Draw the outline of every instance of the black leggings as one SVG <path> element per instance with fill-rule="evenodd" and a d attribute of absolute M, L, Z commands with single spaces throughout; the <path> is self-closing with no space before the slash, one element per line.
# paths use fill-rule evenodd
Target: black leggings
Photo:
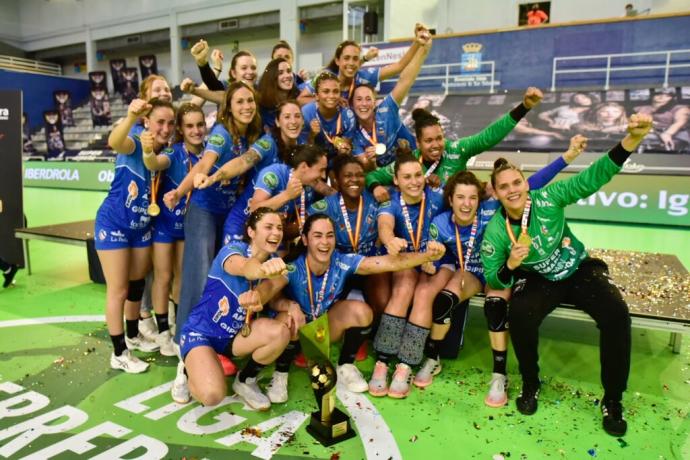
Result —
<path fill-rule="evenodd" d="M 631 339 L 630 318 L 627 306 L 618 289 L 609 278 L 607 265 L 601 260 L 588 258 L 583 261 L 575 273 L 569 278 L 559 281 L 548 281 L 539 274 L 521 272 L 514 286 L 508 314 L 512 341 L 523 382 L 529 385 L 537 385 L 539 372 L 538 359 L 538 331 L 543 319 L 561 303 L 573 305 L 590 315 L 595 321 L 600 331 L 600 354 L 601 378 L 607 399 L 620 400 L 626 388 L 630 365 Z"/>

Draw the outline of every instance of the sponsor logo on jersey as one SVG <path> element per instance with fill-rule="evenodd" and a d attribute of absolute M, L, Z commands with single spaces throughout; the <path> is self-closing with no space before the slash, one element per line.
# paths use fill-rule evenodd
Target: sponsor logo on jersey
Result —
<path fill-rule="evenodd" d="M 288 273 L 292 273 L 296 271 L 296 267 L 295 264 L 290 263 L 292 264 L 287 264 L 286 266 Z"/>
<path fill-rule="evenodd" d="M 269 140 L 267 139 L 262 139 L 259 139 L 256 143 L 259 147 L 265 150 L 270 148 L 271 145 Z"/>
<path fill-rule="evenodd" d="M 481 248 L 481 252 L 485 254 L 487 256 L 493 256 L 495 253 L 495 247 L 489 242 L 485 240 L 482 243 Z"/>
<path fill-rule="evenodd" d="M 208 140 L 208 144 L 215 145 L 213 146 L 221 147 L 225 144 L 225 140 L 223 136 L 219 134 L 215 134 L 211 136 L 210 136 Z"/>
<path fill-rule="evenodd" d="M 429 228 L 429 233 L 432 239 L 437 239 L 439 234 L 438 227 L 435 225 L 437 224 L 432 223 Z"/>
<path fill-rule="evenodd" d="M 107 232 L 104 230 L 99 230 L 98 235 L 99 240 L 103 241 L 104 240 L 105 240 L 107 236 Z"/>
<path fill-rule="evenodd" d="M 276 174 L 272 172 L 268 172 L 263 178 L 263 183 L 267 186 L 272 189 L 276 187 L 278 184 L 278 178 Z"/>
<path fill-rule="evenodd" d="M 324 200 L 319 200 L 312 205 L 314 210 L 321 211 L 325 211 L 327 208 L 328 207 L 326 201 Z"/>

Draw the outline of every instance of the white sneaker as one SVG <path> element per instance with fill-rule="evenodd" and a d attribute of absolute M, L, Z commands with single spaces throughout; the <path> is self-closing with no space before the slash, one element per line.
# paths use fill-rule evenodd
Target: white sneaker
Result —
<path fill-rule="evenodd" d="M 175 313 L 174 302 L 171 300 L 169 300 L 168 305 L 168 318 L 170 329 L 174 336 L 176 324 L 176 317 Z"/>
<path fill-rule="evenodd" d="M 426 359 L 419 371 L 417 372 L 413 381 L 414 385 L 420 388 L 424 388 L 430 385 L 433 381 L 433 377 L 437 375 L 441 372 L 442 367 L 441 366 L 440 360 L 430 358 L 426 358 Z"/>
<path fill-rule="evenodd" d="M 369 389 L 369 385 L 363 377 L 358 368 L 353 364 L 345 364 L 341 365 L 338 365 L 336 369 L 338 381 L 342 383 L 348 391 L 356 393 L 361 393 L 365 392 Z"/>
<path fill-rule="evenodd" d="M 187 377 L 184 373 L 184 364 L 181 360 L 178 364 L 176 377 L 171 388 L 171 394 L 173 401 L 174 401 L 180 404 L 185 404 L 189 402 L 191 398 L 188 386 L 188 381 Z"/>
<path fill-rule="evenodd" d="M 288 373 L 275 371 L 269 384 L 266 393 L 269 399 L 273 403 L 285 403 L 288 399 Z"/>
<path fill-rule="evenodd" d="M 166 356 L 177 356 L 176 350 L 172 341 L 171 330 L 167 330 L 158 334 L 157 334 L 155 342 L 159 347 L 159 351 L 161 355 Z"/>
<path fill-rule="evenodd" d="M 111 354 L 110 363 L 111 368 L 125 371 L 127 373 L 131 373 L 135 374 L 144 372 L 149 368 L 149 364 L 142 361 L 131 353 L 130 349 L 125 349 L 121 355 L 116 357 L 115 353 Z"/>
<path fill-rule="evenodd" d="M 153 340 L 147 338 L 143 336 L 141 332 L 134 338 L 125 337 L 125 341 L 128 349 L 133 350 L 139 350 L 145 352 L 153 352 L 159 350 L 159 345 Z"/>
<path fill-rule="evenodd" d="M 506 375 L 498 373 L 493 373 L 489 391 L 485 399 L 485 404 L 491 407 L 497 408 L 505 405 L 508 401 L 507 388 L 508 384 Z"/>
<path fill-rule="evenodd" d="M 388 367 L 386 363 L 379 361 L 377 361 L 370 381 L 368 386 L 369 392 L 372 396 L 379 397 L 386 396 L 388 392 L 388 380 L 387 382 Z"/>
<path fill-rule="evenodd" d="M 271 406 L 271 402 L 267 396 L 262 392 L 257 383 L 255 378 L 247 378 L 244 383 L 239 381 L 239 373 L 233 383 L 232 388 L 237 395 L 250 407 L 257 410 L 264 411 L 268 410 Z"/>
<path fill-rule="evenodd" d="M 139 331 L 142 335 L 150 340 L 155 340 L 155 338 L 158 333 L 158 329 L 153 316 L 147 318 L 143 318 L 139 320 L 138 325 Z"/>

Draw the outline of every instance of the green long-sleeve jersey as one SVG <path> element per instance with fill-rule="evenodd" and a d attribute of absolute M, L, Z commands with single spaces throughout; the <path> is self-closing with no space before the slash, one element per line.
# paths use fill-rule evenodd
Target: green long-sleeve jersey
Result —
<path fill-rule="evenodd" d="M 488 150 L 503 140 L 513 129 L 518 122 L 509 113 L 507 113 L 476 134 L 453 141 L 446 140 L 445 149 L 440 162 L 434 173 L 438 175 L 444 184 L 450 177 L 457 172 L 466 169 L 467 163 L 470 158 Z M 370 187 L 375 184 L 388 185 L 393 184 L 394 168 L 394 162 L 368 173 L 366 177 L 366 186 Z M 412 152 L 416 159 L 420 157 L 421 153 L 418 149 Z M 426 166 L 422 165 L 425 173 Z"/>
<path fill-rule="evenodd" d="M 529 192 L 531 203 L 528 232 L 532 240 L 529 254 L 522 262 L 520 269 L 539 273 L 548 280 L 557 281 L 570 277 L 577 269 L 580 263 L 587 255 L 584 245 L 575 236 L 566 223 L 564 207 L 590 195 L 612 179 L 621 169 L 607 154 L 576 175 L 568 179 L 556 182 L 541 189 Z M 505 223 L 505 210 L 495 214 L 487 226 L 481 248 L 481 257 L 487 282 L 492 288 L 499 289 L 512 287 L 513 280 L 506 284 L 499 279 L 498 272 L 509 257 L 512 245 Z M 514 235 L 520 235 L 520 225 L 511 225 Z"/>

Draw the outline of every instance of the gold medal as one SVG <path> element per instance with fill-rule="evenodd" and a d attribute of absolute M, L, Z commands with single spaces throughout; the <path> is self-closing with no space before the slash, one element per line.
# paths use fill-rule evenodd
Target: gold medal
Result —
<path fill-rule="evenodd" d="M 152 203 L 147 207 L 147 212 L 149 215 L 154 217 L 159 215 L 160 213 L 160 208 L 156 203 Z"/>
<path fill-rule="evenodd" d="M 379 143 L 375 145 L 375 151 L 376 155 L 380 156 L 385 154 L 387 150 L 386 145 L 382 143 Z"/>
<path fill-rule="evenodd" d="M 251 328 L 249 325 L 249 323 L 245 323 L 242 327 L 240 332 L 243 337 L 247 337 L 249 336 L 251 332 Z"/>
<path fill-rule="evenodd" d="M 322 342 L 326 339 L 325 338 L 326 333 L 325 328 L 321 327 L 316 330 L 315 338 L 318 342 Z"/>
<path fill-rule="evenodd" d="M 531 246 L 532 239 L 531 238 L 527 233 L 521 233 L 517 240 L 517 243 L 521 245 L 527 246 Z"/>
<path fill-rule="evenodd" d="M 333 145 L 337 148 L 335 149 L 339 149 L 343 148 L 346 142 L 342 137 L 334 137 L 333 140 Z"/>

